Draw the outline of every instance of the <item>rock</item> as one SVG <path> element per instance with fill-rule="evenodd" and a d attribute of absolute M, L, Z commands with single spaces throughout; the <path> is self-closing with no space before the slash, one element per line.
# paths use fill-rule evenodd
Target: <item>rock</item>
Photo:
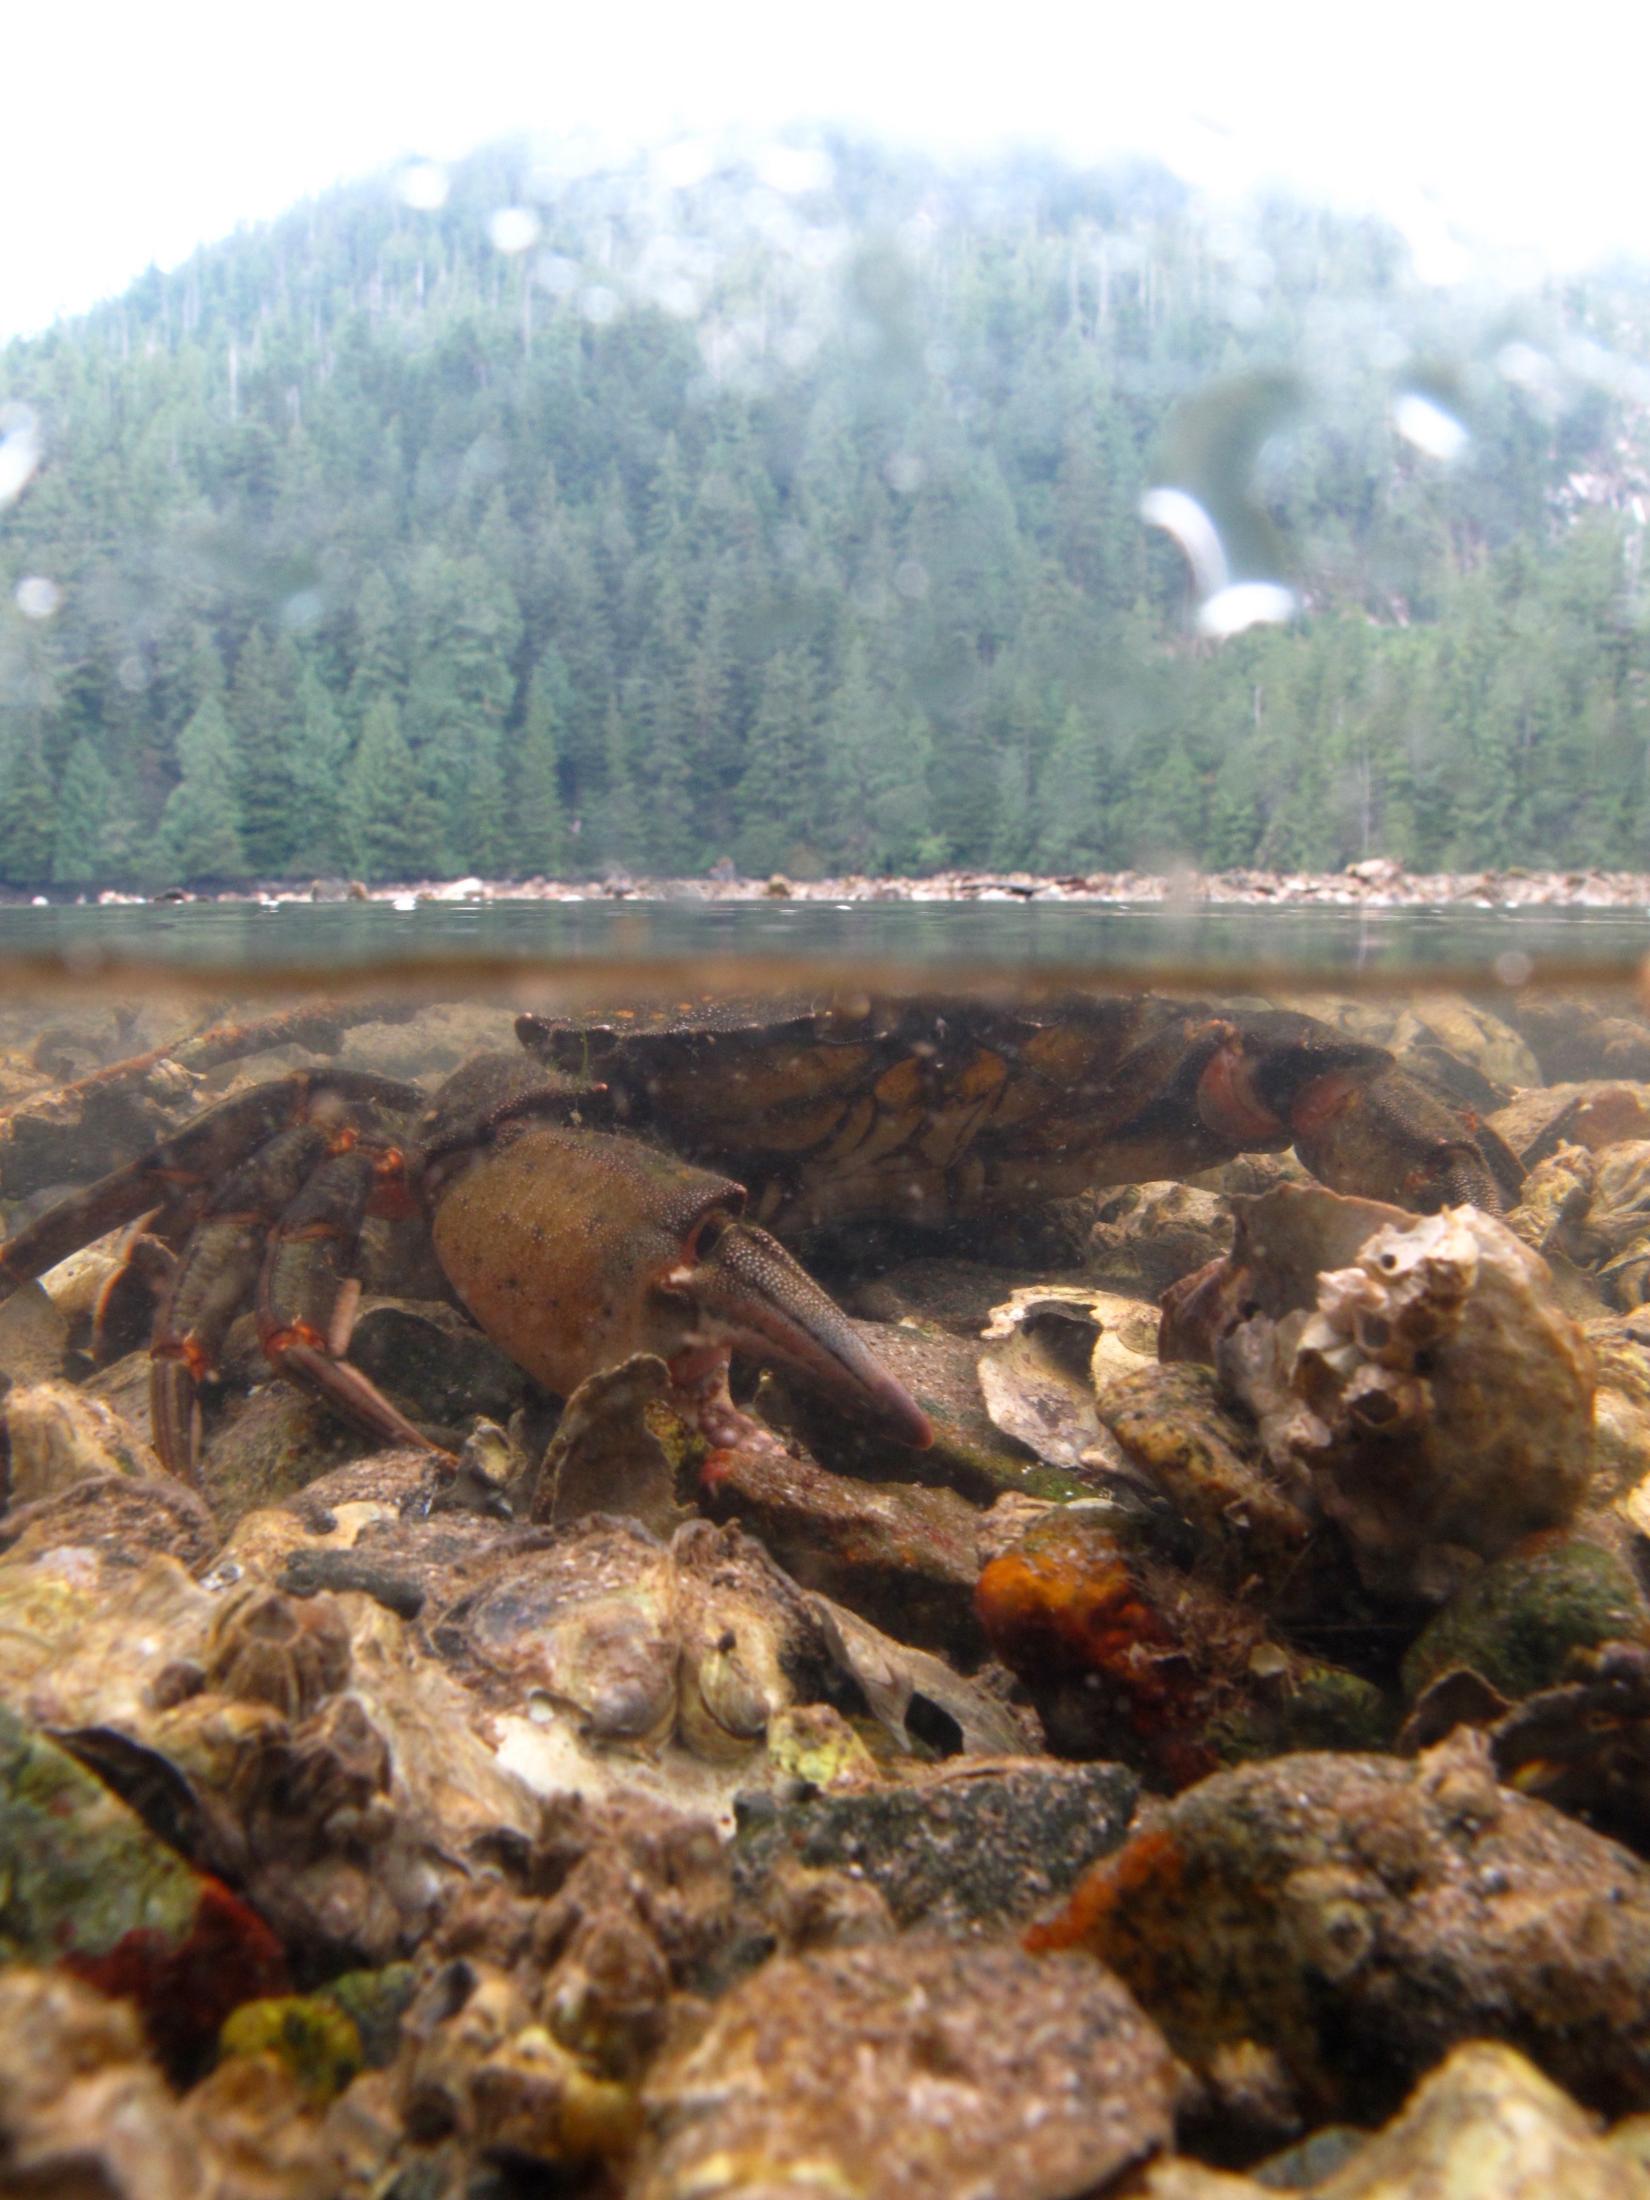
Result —
<path fill-rule="evenodd" d="M 691 1514 L 676 1492 L 690 1458 L 702 1456 L 705 1447 L 671 1406 L 672 1387 L 667 1365 L 654 1355 L 642 1354 L 588 1377 L 567 1401 L 553 1439 L 534 1479 L 530 1518 L 559 1526 L 596 1512 L 625 1514 L 657 1535 L 667 1536 Z"/>
<path fill-rule="evenodd" d="M 820 1401 L 816 1390 L 788 1380 L 779 1367 L 765 1372 L 756 1399 L 767 1418 L 800 1434 L 809 1451 L 841 1475 L 883 1482 L 947 1483 L 965 1498 L 986 1505 L 1002 1493 L 1053 1499 L 1079 1495 L 1085 1485 L 1082 1474 L 1041 1461 L 1035 1450 L 995 1424 L 981 1390 L 979 1344 L 928 1322 L 858 1325 L 880 1362 L 903 1383 L 931 1420 L 934 1443 L 919 1454 L 892 1443 L 868 1425 L 853 1422 Z"/>
<path fill-rule="evenodd" d="M 1368 1233 L 1347 1265 L 1313 1269 L 1312 1239 L 1328 1244 L 1341 1226 L 1329 1195 L 1278 1191 L 1240 1208 L 1239 1236 L 1226 1271 L 1198 1289 L 1225 1313 L 1211 1320 L 1221 1381 L 1256 1416 L 1268 1456 L 1281 1476 L 1304 1476 L 1313 1502 L 1346 1533 L 1365 1585 L 1388 1596 L 1439 1596 L 1476 1556 L 1492 1558 L 1529 1533 L 1566 1524 L 1588 1487 L 1595 1366 L 1585 1335 L 1557 1303 L 1546 1266 L 1503 1225 L 1472 1207 L 1387 1222 Z M 1366 1202 L 1344 1211 L 1346 1237 L 1364 1229 Z"/>
<path fill-rule="evenodd" d="M 1298 1562 L 1310 1534 L 1310 1518 L 1262 1457 L 1249 1429 L 1222 1403 L 1215 1380 L 1201 1367 L 1145 1365 L 1106 1384 L 1099 1408 L 1134 1482 L 1150 1490 L 1183 1526 L 1190 1542 L 1181 1551 L 1209 1579 L 1234 1587 L 1256 1575 L 1277 1582 Z"/>
<path fill-rule="evenodd" d="M 1539 1058 L 1544 1079 L 1618 1077 L 1636 1079 L 1650 1077 L 1650 1028 L 1641 1016 L 1622 1014 L 1617 1002 L 1587 998 L 1571 991 L 1527 991 L 1520 999 L 1517 1012 L 1520 1026 Z"/>
<path fill-rule="evenodd" d="M 1119 1757 L 1160 1786 L 1181 1787 L 1228 1761 L 1289 1747 L 1366 1747 L 1384 1740 L 1393 1723 L 1386 1702 L 1372 1684 L 1272 1639 L 1264 1610 L 1154 1552 L 1152 1537 L 1111 1507 L 1090 1503 L 1053 1509 L 983 1570 L 975 1597 L 982 1626 L 996 1653 L 1026 1685 L 1053 1748 L 1077 1757 Z"/>
<path fill-rule="evenodd" d="M 159 2054 L 186 2063 L 240 2001 L 284 1985 L 282 1950 L 261 1920 L 222 1884 L 196 1871 L 76 1761 L 0 1704 L 0 1950 L 9 1962 L 59 1965 L 87 1982 L 135 2001 Z"/>
<path fill-rule="evenodd" d="M 1084 1247 L 1084 1270 L 1119 1291 L 1152 1301 L 1183 1276 L 1226 1252 L 1232 1238 L 1232 1210 L 1227 1198 L 1172 1180 L 1105 1188 L 1092 1196 L 1094 1217 Z"/>
<path fill-rule="evenodd" d="M 1641 1643 L 1611 1643 L 1573 1653 L 1560 1680 L 1511 1706 L 1502 1701 L 1466 1708 L 1470 1722 L 1485 1726 L 1499 1778 L 1645 1853 L 1650 1853 L 1650 1652 Z M 1420 1720 L 1432 1694 L 1465 1677 L 1459 1672 L 1445 1676 L 1418 1704 L 1414 1718 Z"/>
<path fill-rule="evenodd" d="M 13 2195 L 95 2195 L 97 2200 L 206 2200 L 207 2178 L 194 2138 L 158 2068 L 147 2058 L 137 2016 L 129 2004 L 111 1999 L 60 1973 L 19 1967 L 0 1972 L 0 2032 L 7 2044 L 0 2061 L 0 2180 Z"/>
<path fill-rule="evenodd" d="M 59 1380 L 12 1387 L 0 1408 L 6 1436 L 8 1504 L 19 1506 L 52 1497 L 91 1475 L 122 1475 L 158 1481 L 165 1473 L 153 1449 L 106 1404 Z"/>
<path fill-rule="evenodd" d="M 646 2129 L 630 2188 L 636 2200 L 679 2200 L 717 2188 L 790 2195 L 828 2190 L 887 2200 L 952 2200 L 959 2191 L 993 2194 L 1003 2200 L 1048 2200 L 1098 2189 L 1168 2145 L 1174 2075 L 1161 2041 L 1116 1982 L 1068 1957 L 1043 1968 L 1008 1945 L 935 1943 L 911 1936 L 893 1943 L 773 1960 L 722 1999 L 694 2044 L 667 2049 L 644 2084 Z"/>
<path fill-rule="evenodd" d="M 1541 1070 L 1530 1044 L 1513 1026 L 1462 995 L 1428 991 L 1406 1002 L 1312 996 L 1310 1011 L 1349 1036 L 1389 1049 L 1406 1069 L 1485 1113 L 1503 1103 L 1511 1090 L 1540 1084 Z"/>
<path fill-rule="evenodd" d="M 166 1553 L 186 1567 L 200 1566 L 217 1547 L 220 1532 L 205 1502 L 177 1478 L 163 1474 L 147 1477 L 123 1473 L 88 1474 L 55 1494 L 7 1511 L 0 1520 L 0 1550 L 20 1560 L 56 1549 L 107 1553 L 130 1569 L 149 1553 Z"/>
<path fill-rule="evenodd" d="M 1650 1606 L 1627 1564 L 1594 1542 L 1573 1538 L 1545 1540 L 1502 1556 L 1469 1579 L 1412 1645 L 1403 1662 L 1404 1687 L 1412 1700 L 1437 1676 L 1454 1667 L 1468 1667 L 1507 1699 L 1519 1699 L 1557 1681 L 1573 1651 L 1617 1640 L 1650 1638 Z"/>
<path fill-rule="evenodd" d="M 342 1424 L 323 1401 L 284 1380 L 269 1380 L 247 1395 L 233 1397 L 208 1434 L 201 1462 L 201 1485 L 218 1518 L 228 1528 L 248 1513 L 291 1496 L 345 1460 L 366 1453 L 370 1440 Z"/>
<path fill-rule="evenodd" d="M 1490 1125 L 1532 1171 L 1567 1145 L 1592 1154 L 1622 1140 L 1640 1140 L 1650 1137 L 1650 1084 L 1609 1079 L 1566 1083 L 1532 1084 L 1489 1118 Z"/>
<path fill-rule="evenodd" d="M 68 1352 L 69 1323 L 40 1282 L 24 1286 L 0 1305 L 0 1374 L 15 1386 L 50 1383 L 63 1375 Z"/>
<path fill-rule="evenodd" d="M 479 1414 L 506 1421 L 525 1398 L 530 1385 L 522 1370 L 455 1308 L 442 1302 L 376 1297 L 364 1302 L 350 1335 L 349 1357 L 416 1422 L 444 1429 L 462 1429 Z"/>
<path fill-rule="evenodd" d="M 743 1521 L 797 1580 L 861 1611 L 904 1639 L 943 1649 L 977 1647 L 971 1597 L 982 1559 L 981 1540 L 988 1519 L 950 1489 L 864 1482 L 828 1472 L 810 1460 L 768 1451 L 743 1450 L 717 1454 L 705 1501 L 713 1516 Z"/>
<path fill-rule="evenodd" d="M 292 1995 L 245 2001 L 226 2020 L 220 2032 L 220 2058 L 270 2056 L 284 2069 L 305 2098 L 321 2107 L 336 2097 L 364 2066 L 360 2034 L 354 2023 L 332 1997 Z"/>
<path fill-rule="evenodd" d="M 1388 2195 L 1443 2193 L 1460 2200 L 1650 2200 L 1650 2177 L 1602 2135 L 1595 2119 L 1521 2055 L 1506 2046 L 1478 2041 L 1459 2047 L 1419 2085 L 1392 2122 L 1361 2146 L 1346 2165 L 1313 2186 L 1314 2200 L 1385 2200 Z"/>
<path fill-rule="evenodd" d="M 1104 1762 L 1078 1766 L 1037 1759 L 971 1759 L 922 1773 L 906 1783 L 855 1784 L 838 1793 L 750 1798 L 738 1809 L 734 1888 L 741 1900 L 756 1899 L 784 1861 L 815 1870 L 849 1870 L 878 1888 L 897 1927 L 952 1934 L 1018 1922 L 1071 1885 L 1085 1866 L 1121 1843 L 1138 1797 L 1139 1779 L 1124 1766 Z"/>
<path fill-rule="evenodd" d="M 994 1425 L 1072 1479 L 1066 1495 L 1105 1489 L 1124 1464 L 1119 1447 L 1103 1423 L 1096 1393 L 1106 1376 L 1154 1365 L 1156 1315 L 1140 1302 L 1075 1286 L 1037 1286 L 1021 1289 L 993 1310 L 983 1332 L 985 1347 L 978 1360 L 979 1389 Z"/>
<path fill-rule="evenodd" d="M 1650 2103 L 1650 1870 L 1616 1844 L 1496 1783 L 1484 1740 L 1463 1730 L 1412 1764 L 1373 1755 L 1294 1755 L 1214 1776 L 1174 1800 L 1155 1823 L 1085 1878 L 1062 1917 L 1027 1936 L 1035 1948 L 1085 1947 L 1127 1982 L 1182 2057 L 1203 2072 L 1243 2039 L 1260 2041 L 1279 2058 L 1305 2119 L 1372 2120 L 1392 2112 L 1403 2089 L 1452 2047 L 1481 2036 L 1515 2047 L 1591 2107 L 1618 2114 Z"/>

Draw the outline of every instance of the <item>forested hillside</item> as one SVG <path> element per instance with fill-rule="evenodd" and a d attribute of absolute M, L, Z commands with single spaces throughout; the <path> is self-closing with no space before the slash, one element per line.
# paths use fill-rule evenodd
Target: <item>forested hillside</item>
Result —
<path fill-rule="evenodd" d="M 1377 851 L 1417 865 L 1642 863 L 1650 846 L 1650 649 L 1641 594 L 1643 375 L 1630 364 L 1647 296 L 1629 276 L 1490 306 L 1422 288 L 1395 233 L 1282 204 L 1217 221 L 1156 172 L 1080 176 L 1025 161 L 968 176 L 840 143 L 779 165 L 547 178 L 522 148 L 491 151 L 453 173 L 449 194 L 363 184 L 215 247 L 79 322 L 0 353 L 0 497 L 39 461 L 0 519 L 0 882 L 23 888 L 291 878 L 700 872 L 722 857 L 753 873 L 916 870 L 951 863 L 1075 870 L 1177 856 L 1208 864 L 1331 865 Z M 1195 491 L 1220 521 L 1236 577 L 1289 580 L 1302 615 L 1219 643 L 1199 637 L 1184 558 L 1138 516 L 1142 491 L 1165 480 Z"/>

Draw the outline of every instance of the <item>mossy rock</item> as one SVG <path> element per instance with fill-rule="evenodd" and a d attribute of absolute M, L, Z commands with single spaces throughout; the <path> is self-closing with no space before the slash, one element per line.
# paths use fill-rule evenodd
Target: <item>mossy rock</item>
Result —
<path fill-rule="evenodd" d="M 1518 1700 L 1559 1680 L 1572 1651 L 1614 1640 L 1650 1641 L 1650 1608 L 1626 1564 L 1597 1543 L 1573 1538 L 1539 1540 L 1488 1564 L 1464 1586 L 1424 1630 L 1405 1657 L 1402 1681 L 1412 1701 L 1438 1676 L 1457 1667 L 1470 1668 L 1509 1699 Z"/>

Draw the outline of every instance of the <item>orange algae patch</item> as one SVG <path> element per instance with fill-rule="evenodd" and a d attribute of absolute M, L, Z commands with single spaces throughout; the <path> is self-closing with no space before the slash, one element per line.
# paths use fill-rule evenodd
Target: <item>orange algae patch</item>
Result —
<path fill-rule="evenodd" d="M 1106 1530 L 1068 1530 L 1062 1534 L 1030 1539 L 986 1565 L 975 1588 L 976 1611 L 994 1647 L 1013 1667 L 1042 1673 L 1095 1671 L 1111 1674 L 1141 1699 L 1158 1700 L 1171 1692 L 1169 1682 L 1155 1670 L 1157 1658 L 1179 1651 L 1177 1639 L 1142 1597 L 1122 1550 Z"/>
<path fill-rule="evenodd" d="M 1175 1899 L 1184 1875 L 1182 1854 L 1172 1835 L 1162 1828 L 1138 1834 L 1115 1856 L 1095 1865 L 1079 1882 L 1066 1906 L 1056 1917 L 1027 1929 L 1022 1944 L 1033 1954 L 1081 1947 L 1104 1958 L 1114 1917 L 1145 1896 L 1159 1904 Z"/>
<path fill-rule="evenodd" d="M 1055 1516 L 1030 1532 L 1019 1544 L 987 1565 L 976 1582 L 975 1609 L 992 1648 L 1013 1670 L 1032 1683 L 1093 1676 L 1108 1684 L 1128 1729 L 1140 1739 L 1151 1772 L 1178 1787 L 1210 1770 L 1213 1760 L 1195 1733 L 1195 1725 L 1205 1708 L 1203 1684 L 1179 1634 L 1152 1601 L 1125 1550 L 1110 1532 L 1094 1523 Z"/>

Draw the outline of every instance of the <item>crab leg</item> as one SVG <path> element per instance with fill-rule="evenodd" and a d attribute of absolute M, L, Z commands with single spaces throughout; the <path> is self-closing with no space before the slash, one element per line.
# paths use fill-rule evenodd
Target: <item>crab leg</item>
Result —
<path fill-rule="evenodd" d="M 365 1101 L 408 1113 L 422 1105 L 425 1096 L 418 1088 L 368 1072 L 302 1070 L 280 1080 L 253 1087 L 215 1105 L 151 1151 L 67 1197 L 0 1245 L 0 1299 L 41 1275 L 81 1247 L 153 1209 L 162 1210 L 166 1231 L 183 1222 L 224 1176 L 287 1124 L 313 1116 L 323 1118 Z"/>
<path fill-rule="evenodd" d="M 215 1368 L 224 1336 L 235 1315 L 248 1300 L 260 1271 L 270 1230 L 327 1150 L 328 1134 L 317 1122 L 302 1122 L 280 1132 L 233 1175 L 189 1239 L 156 1314 L 151 1340 L 150 1395 L 152 1432 L 159 1457 L 175 1473 L 196 1482 L 200 1444 L 199 1384 Z"/>
<path fill-rule="evenodd" d="M 363 1372 L 343 1358 L 361 1286 L 355 1271 L 361 1224 L 374 1197 L 402 1168 L 399 1153 L 356 1147 L 333 1155 L 313 1173 L 284 1211 L 270 1239 L 257 1289 L 257 1314 L 261 1345 L 272 1366 L 321 1394 L 339 1412 L 380 1441 L 431 1449 L 427 1439 Z"/>

